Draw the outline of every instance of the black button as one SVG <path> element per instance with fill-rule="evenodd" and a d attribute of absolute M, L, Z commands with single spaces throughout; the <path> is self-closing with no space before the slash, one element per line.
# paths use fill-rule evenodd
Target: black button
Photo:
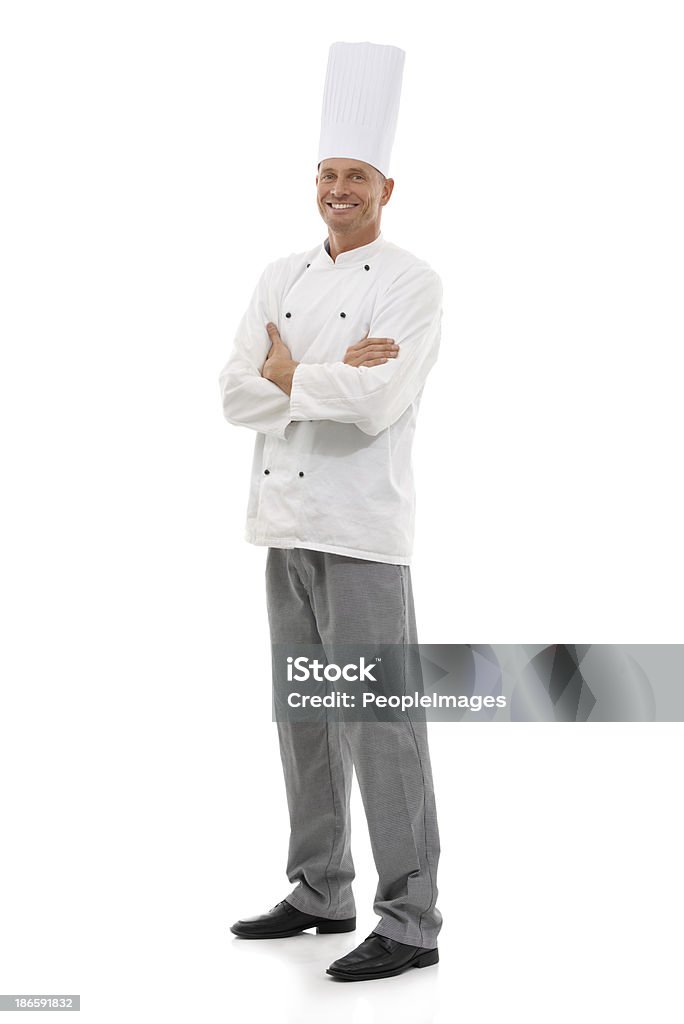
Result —
<path fill-rule="evenodd" d="M 306 266 L 307 270 L 309 268 L 311 264 L 309 263 L 308 262 Z"/>
<path fill-rule="evenodd" d="M 370 267 L 367 263 L 364 267 L 364 270 L 369 271 L 370 269 Z"/>
<path fill-rule="evenodd" d="M 287 317 L 285 318 L 289 318 L 291 317 L 291 313 L 290 312 L 286 312 L 285 316 Z"/>
<path fill-rule="evenodd" d="M 265 469 L 264 471 L 264 475 L 268 475 L 270 474 L 270 470 L 269 469 Z"/>
<path fill-rule="evenodd" d="M 347 317 L 345 312 L 341 312 L 340 315 L 343 318 Z"/>
<path fill-rule="evenodd" d="M 303 471 L 299 471 L 299 477 L 303 477 L 304 475 Z"/>

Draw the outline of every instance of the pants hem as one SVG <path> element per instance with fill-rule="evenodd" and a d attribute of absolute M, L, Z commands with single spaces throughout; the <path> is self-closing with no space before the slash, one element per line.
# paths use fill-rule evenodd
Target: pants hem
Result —
<path fill-rule="evenodd" d="M 323 912 L 319 909 L 314 908 L 306 905 L 306 900 L 299 897 L 295 894 L 290 894 L 284 900 L 298 910 L 303 913 L 331 920 L 346 920 L 357 915 L 354 907 L 347 913 L 337 914 L 333 915 L 328 912 Z"/>
<path fill-rule="evenodd" d="M 437 949 L 437 937 L 431 940 L 404 932 L 399 928 L 394 928 L 381 922 L 373 929 L 376 933 L 392 939 L 401 943 L 427 949 Z"/>

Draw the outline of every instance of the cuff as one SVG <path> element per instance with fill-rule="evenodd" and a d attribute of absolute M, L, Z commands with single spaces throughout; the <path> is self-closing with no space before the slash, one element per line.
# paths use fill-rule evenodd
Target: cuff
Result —
<path fill-rule="evenodd" d="M 295 369 L 291 383 L 289 414 L 291 420 L 298 421 L 310 419 L 310 416 L 306 406 L 306 393 L 307 365 L 300 362 Z"/>

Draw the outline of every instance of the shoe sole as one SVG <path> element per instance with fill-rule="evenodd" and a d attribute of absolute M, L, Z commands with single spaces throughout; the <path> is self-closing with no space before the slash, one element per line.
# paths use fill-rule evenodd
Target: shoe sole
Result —
<path fill-rule="evenodd" d="M 413 961 L 406 965 L 393 971 L 381 972 L 360 975 L 334 971 L 329 968 L 325 972 L 338 980 L 353 982 L 355 981 L 376 980 L 397 976 L 414 967 L 419 968 L 423 968 L 437 964 L 439 961 L 439 954 L 437 949 L 432 950 L 428 950 Z"/>
<path fill-rule="evenodd" d="M 322 920 L 317 924 L 313 924 L 305 928 L 300 928 L 274 933 L 273 932 L 258 934 L 252 933 L 246 933 L 231 927 L 230 931 L 235 935 L 242 938 L 255 939 L 272 939 L 294 936 L 315 928 L 318 934 L 333 934 L 350 932 L 356 930 L 356 918 L 337 921 L 333 920 Z"/>

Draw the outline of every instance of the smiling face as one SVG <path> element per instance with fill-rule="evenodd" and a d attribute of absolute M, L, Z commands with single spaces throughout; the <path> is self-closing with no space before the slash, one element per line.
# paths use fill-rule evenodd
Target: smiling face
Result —
<path fill-rule="evenodd" d="M 316 180 L 318 209 L 331 234 L 343 236 L 346 242 L 353 240 L 355 246 L 374 240 L 380 230 L 381 209 L 390 199 L 394 183 L 392 179 L 385 179 L 381 173 L 369 164 L 356 160 L 338 158 L 322 160 Z"/>

